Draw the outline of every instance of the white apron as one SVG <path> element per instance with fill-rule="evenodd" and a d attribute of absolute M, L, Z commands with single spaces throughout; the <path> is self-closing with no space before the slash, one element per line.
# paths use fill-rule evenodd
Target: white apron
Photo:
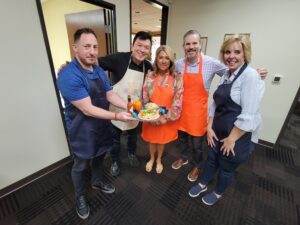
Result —
<path fill-rule="evenodd" d="M 132 101 L 141 99 L 141 96 L 144 78 L 144 65 L 143 68 L 143 72 L 138 71 L 130 69 L 129 70 L 129 66 L 131 62 L 131 57 L 125 74 L 120 81 L 116 83 L 113 87 L 113 92 L 117 93 L 120 97 L 127 101 L 128 94 L 129 95 L 130 95 Z M 111 120 L 112 124 L 117 127 L 123 131 L 132 129 L 138 126 L 138 121 L 123 122 L 119 121 Z M 112 112 L 120 112 L 125 110 L 111 104 L 110 105 L 109 110 Z"/>

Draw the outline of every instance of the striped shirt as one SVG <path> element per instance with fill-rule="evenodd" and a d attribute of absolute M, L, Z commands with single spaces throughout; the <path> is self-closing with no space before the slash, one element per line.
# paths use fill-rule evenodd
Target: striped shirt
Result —
<path fill-rule="evenodd" d="M 228 69 L 225 65 L 218 60 L 209 56 L 205 55 L 202 54 L 203 64 L 203 80 L 206 91 L 209 92 L 210 87 L 213 79 L 215 75 L 216 74 L 220 76 L 224 75 Z M 177 60 L 175 66 L 175 71 L 179 74 L 183 74 L 184 72 L 185 58 L 180 58 L 182 59 Z M 188 64 L 187 68 L 187 72 L 191 73 L 195 73 L 197 75 L 199 71 L 199 60 L 197 63 L 193 64 Z"/>

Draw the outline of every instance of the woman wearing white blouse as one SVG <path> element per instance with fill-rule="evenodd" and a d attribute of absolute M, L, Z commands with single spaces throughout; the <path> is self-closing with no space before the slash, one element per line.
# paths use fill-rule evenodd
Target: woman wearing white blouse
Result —
<path fill-rule="evenodd" d="M 238 35 L 234 35 L 223 42 L 220 52 L 220 59 L 228 66 L 229 70 L 221 79 L 217 89 L 214 94 L 213 98 L 214 100 L 209 111 L 209 121 L 207 133 L 207 139 L 209 147 L 207 160 L 202 174 L 199 183 L 190 189 L 189 194 L 192 197 L 197 197 L 201 193 L 207 190 L 206 186 L 211 180 L 216 172 L 219 171 L 217 183 L 214 191 L 202 197 L 202 201 L 208 205 L 213 205 L 218 201 L 226 189 L 229 187 L 233 180 L 235 171 L 239 165 L 247 160 L 251 152 L 254 148 L 254 143 L 257 143 L 257 132 L 261 124 L 261 117 L 259 111 L 259 107 L 264 91 L 264 84 L 256 70 L 247 65 L 251 62 L 251 45 L 250 40 Z"/>

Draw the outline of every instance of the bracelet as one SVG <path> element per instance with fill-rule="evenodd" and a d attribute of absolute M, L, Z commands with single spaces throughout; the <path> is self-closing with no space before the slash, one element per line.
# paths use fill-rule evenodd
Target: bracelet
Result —
<path fill-rule="evenodd" d="M 115 113 L 114 120 L 118 120 L 117 117 L 117 113 Z"/>

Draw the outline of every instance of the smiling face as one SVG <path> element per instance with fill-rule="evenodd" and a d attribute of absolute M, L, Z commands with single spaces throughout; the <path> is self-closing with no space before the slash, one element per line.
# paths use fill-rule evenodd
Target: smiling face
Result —
<path fill-rule="evenodd" d="M 232 73 L 242 65 L 245 63 L 245 59 L 243 47 L 242 47 L 241 43 L 237 42 L 233 42 L 226 47 L 223 52 L 223 61 L 228 68 L 229 68 L 229 72 Z"/>
<path fill-rule="evenodd" d="M 171 61 L 168 55 L 165 51 L 160 51 L 156 58 L 156 63 L 158 70 L 159 73 L 165 73 L 169 70 Z"/>
<path fill-rule="evenodd" d="M 73 45 L 73 49 L 76 55 L 76 57 L 79 61 L 83 68 L 89 69 L 93 69 L 92 65 L 96 64 L 97 60 L 98 52 L 98 46 L 96 37 L 93 34 L 89 33 L 83 33 L 80 37 L 80 39 Z"/>
<path fill-rule="evenodd" d="M 193 63 L 197 61 L 198 59 L 201 47 L 199 38 L 197 34 L 191 34 L 185 37 L 183 46 L 185 53 L 186 58 L 188 62 Z"/>
<path fill-rule="evenodd" d="M 151 41 L 147 39 L 148 40 L 145 40 L 137 39 L 134 43 L 131 49 L 132 51 L 132 56 L 133 60 L 136 64 L 140 64 L 141 63 L 149 56 L 151 49 Z"/>

